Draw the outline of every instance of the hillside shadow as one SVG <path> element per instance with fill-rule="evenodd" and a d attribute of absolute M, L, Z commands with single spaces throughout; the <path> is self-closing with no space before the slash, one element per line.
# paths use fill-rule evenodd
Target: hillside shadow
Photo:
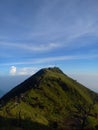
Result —
<path fill-rule="evenodd" d="M 74 122 L 72 121 L 73 122 L 69 121 L 64 121 L 61 127 L 58 127 L 58 126 L 57 122 L 50 122 L 49 127 L 47 124 L 47 126 L 43 124 L 31 121 L 29 118 L 27 118 L 23 120 L 24 119 L 9 118 L 5 118 L 0 116 L 0 130 L 98 130 L 98 126 L 97 126 L 94 128 L 90 128 L 80 129 L 79 127 L 75 127 L 69 124 Z"/>
<path fill-rule="evenodd" d="M 9 118 L 5 118 L 0 116 L 0 130 L 55 130 L 49 126 L 44 125 L 36 122 L 31 121 L 28 117 L 28 119 L 23 119 L 25 120 L 21 119 Z"/>

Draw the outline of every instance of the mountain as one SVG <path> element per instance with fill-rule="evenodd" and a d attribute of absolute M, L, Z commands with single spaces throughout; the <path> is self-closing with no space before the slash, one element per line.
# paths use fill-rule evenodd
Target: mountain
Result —
<path fill-rule="evenodd" d="M 35 74 L 14 88 L 6 94 L 0 99 L 1 104 L 0 113 L 0 129 L 3 130 L 13 129 L 14 130 L 49 130 L 80 130 L 88 129 L 97 130 L 98 128 L 98 94 L 92 91 L 79 83 L 75 80 L 69 77 L 65 74 L 59 69 L 59 68 L 56 67 L 52 68 L 45 68 L 40 70 Z"/>

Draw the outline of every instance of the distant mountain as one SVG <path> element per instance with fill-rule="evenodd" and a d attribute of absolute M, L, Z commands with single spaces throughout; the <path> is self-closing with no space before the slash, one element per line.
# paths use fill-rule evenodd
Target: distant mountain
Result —
<path fill-rule="evenodd" d="M 2 89 L 5 93 L 12 89 L 12 87 L 17 85 L 21 83 L 23 81 L 29 77 L 27 76 L 0 76 L 0 87 L 1 85 L 0 89 Z"/>
<path fill-rule="evenodd" d="M 3 96 L 4 92 L 0 89 L 0 97 Z"/>
<path fill-rule="evenodd" d="M 0 114 L 2 122 L 0 125 L 0 130 L 6 129 L 6 130 L 10 129 L 21 130 L 52 130 L 81 130 L 88 129 L 97 130 L 98 128 L 98 95 L 92 91 L 66 75 L 59 69 L 59 68 L 56 67 L 52 68 L 47 68 L 39 70 L 38 72 L 14 88 L 5 95 L 0 99 L 1 105 Z M 7 125 L 2 125 L 5 124 Z"/>

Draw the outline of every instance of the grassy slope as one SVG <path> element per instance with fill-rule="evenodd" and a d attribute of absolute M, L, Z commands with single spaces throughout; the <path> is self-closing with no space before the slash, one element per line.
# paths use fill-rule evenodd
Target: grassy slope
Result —
<path fill-rule="evenodd" d="M 89 106 L 89 104 L 92 104 L 94 99 L 96 96 L 96 94 L 91 91 L 80 84 L 76 81 L 70 78 L 64 74 L 57 68 L 52 68 L 54 69 L 48 68 L 50 69 L 44 69 L 40 71 L 28 80 L 22 84 L 22 85 L 26 87 L 26 84 L 29 88 L 27 92 L 27 88 L 25 92 L 21 89 L 24 88 L 20 85 L 13 90 L 14 94 L 12 95 L 16 96 L 15 94 L 15 90 L 17 95 L 17 93 L 21 93 L 23 94 L 18 94 L 18 96 L 10 100 L 7 103 L 0 111 L 0 115 L 4 118 L 5 117 L 9 119 L 10 118 L 16 119 L 17 117 L 17 120 L 22 120 L 23 122 L 24 123 L 27 119 L 31 120 L 28 122 L 30 123 L 30 121 L 38 123 L 38 124 L 42 124 L 42 126 L 45 126 L 39 129 L 43 129 L 51 129 L 53 128 L 53 125 L 58 122 L 58 128 L 63 126 L 63 124 L 66 128 L 67 130 L 67 124 L 66 122 L 66 127 L 63 123 L 64 119 L 67 122 L 66 120 L 71 120 L 71 114 L 74 112 L 75 108 L 73 107 L 75 103 L 76 104 L 85 104 Z M 93 118 L 90 118 L 90 124 L 97 125 L 97 123 L 96 123 L 98 120 L 94 120 Z M 96 110 L 94 107 L 94 112 L 97 112 L 98 108 L 98 106 L 96 103 Z M 34 124 L 33 122 L 33 126 L 31 125 L 34 129 L 36 129 Z M 24 128 L 19 127 L 19 129 L 23 129 Z M 54 127 L 56 129 L 57 126 Z M 52 125 L 52 128 L 49 127 L 51 127 Z M 29 86 L 30 84 L 30 88 Z"/>

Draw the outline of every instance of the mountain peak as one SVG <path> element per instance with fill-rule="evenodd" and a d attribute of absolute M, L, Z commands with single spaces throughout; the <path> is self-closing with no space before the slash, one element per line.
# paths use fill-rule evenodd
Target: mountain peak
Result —
<path fill-rule="evenodd" d="M 58 67 L 47 67 L 49 68 L 44 68 L 38 71 L 36 74 L 45 74 L 45 73 L 50 71 L 53 72 L 59 73 L 63 73 L 61 69 Z"/>
<path fill-rule="evenodd" d="M 58 67 L 52 67 L 54 68 L 50 68 L 46 69 L 48 70 L 59 73 L 63 73 L 61 69 Z"/>

